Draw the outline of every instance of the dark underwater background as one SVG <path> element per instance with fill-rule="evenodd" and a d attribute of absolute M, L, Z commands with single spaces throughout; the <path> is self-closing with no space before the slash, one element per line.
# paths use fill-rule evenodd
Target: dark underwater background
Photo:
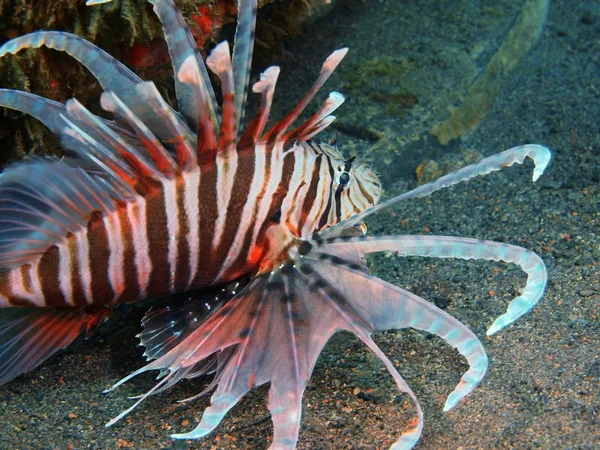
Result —
<path fill-rule="evenodd" d="M 290 31 L 282 25 L 282 17 L 293 24 L 294 8 L 273 4 L 259 11 L 258 27 L 269 31 L 258 45 L 254 77 L 269 64 L 280 63 L 282 70 L 275 94 L 274 116 L 283 116 L 312 84 L 325 58 L 335 49 L 346 46 L 351 50 L 309 111 L 315 111 L 331 89 L 345 94 L 347 101 L 336 113 L 338 119 L 321 137 L 326 141 L 338 133 L 338 145 L 346 156 L 357 155 L 373 162 L 389 197 L 488 155 L 525 143 L 539 143 L 553 150 L 553 161 L 543 176 L 533 184 L 531 161 L 397 206 L 369 220 L 369 234 L 433 234 L 472 237 L 516 244 L 533 250 L 543 258 L 550 272 L 546 295 L 535 309 L 499 334 L 487 339 L 485 331 L 524 284 L 525 275 L 515 266 L 488 262 L 409 258 L 381 255 L 370 260 L 372 272 L 435 303 L 471 328 L 481 338 L 490 359 L 489 371 L 481 386 L 449 413 L 442 413 L 443 403 L 466 369 L 465 360 L 439 338 L 409 330 L 377 334 L 375 338 L 417 395 L 425 413 L 425 427 L 418 449 L 591 449 L 600 447 L 600 60 L 600 3 L 584 1 L 501 0 L 497 1 L 451 0 L 337 0 L 329 9 L 313 0 L 316 16 Z M 168 435 L 195 427 L 209 397 L 183 404 L 175 403 L 202 390 L 208 380 L 191 380 L 148 400 L 116 426 L 106 429 L 103 424 L 131 404 L 126 397 L 147 391 L 153 384 L 152 376 L 140 376 L 107 396 L 101 392 L 144 363 L 135 335 L 140 331 L 139 322 L 148 304 L 121 308 L 88 342 L 82 339 L 35 370 L 0 388 L 0 447 L 10 449 L 109 449 L 266 448 L 272 430 L 262 387 L 244 398 L 213 434 L 199 442 L 171 440 Z M 321 356 L 305 395 L 299 449 L 387 449 L 415 415 L 407 396 L 401 396 L 379 361 L 352 336 L 338 333 Z M 64 102 L 63 96 L 96 91 L 80 67 L 54 52 L 32 51 L 20 60 L 8 56 L 0 60 L 1 87 L 25 88 Z M 56 151 L 57 145 L 40 127 L 14 113 L 0 112 L 1 159 L 5 162 L 30 151 Z M 110 47 L 109 33 L 120 31 L 134 42 L 117 11 L 103 20 L 94 15 L 97 30 L 80 26 L 81 34 Z M 23 17 L 1 0 L 2 40 L 12 36 Z M 51 14 L 50 1 L 22 1 L 9 3 L 32 9 L 33 14 Z M 140 41 L 151 41 L 157 23 L 136 28 Z M 143 69 L 144 76 L 163 78 L 169 66 Z M 143 24 L 152 23 L 151 7 L 145 9 Z"/>

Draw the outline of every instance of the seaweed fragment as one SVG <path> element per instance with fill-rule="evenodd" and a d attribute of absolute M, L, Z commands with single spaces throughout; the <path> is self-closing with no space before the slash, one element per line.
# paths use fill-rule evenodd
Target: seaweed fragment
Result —
<path fill-rule="evenodd" d="M 505 40 L 488 64 L 485 69 L 475 80 L 467 92 L 461 105 L 453 109 L 449 117 L 445 121 L 434 126 L 431 132 L 442 144 L 447 144 L 450 140 L 459 138 L 479 124 L 483 119 L 503 86 L 507 74 L 513 70 L 529 50 L 534 46 L 542 31 L 546 20 L 549 2 L 548 0 L 528 0 L 524 4 L 519 16 L 513 26 L 509 31 Z"/>

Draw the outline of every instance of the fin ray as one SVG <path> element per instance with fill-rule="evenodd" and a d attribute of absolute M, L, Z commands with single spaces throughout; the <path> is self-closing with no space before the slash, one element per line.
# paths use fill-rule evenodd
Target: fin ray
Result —
<path fill-rule="evenodd" d="M 343 48 L 333 52 L 326 60 L 323 64 L 321 71 L 317 79 L 309 90 L 289 114 L 274 126 L 265 136 L 263 140 L 270 142 L 278 141 L 282 137 L 289 127 L 302 113 L 308 104 L 333 72 L 347 53 L 348 48 Z"/>
<path fill-rule="evenodd" d="M 142 321 L 144 329 L 138 336 L 142 344 L 146 349 L 144 356 L 149 360 L 157 359 L 175 347 L 213 315 L 239 291 L 244 287 L 247 281 L 242 279 L 223 286 L 218 286 L 201 290 L 196 292 L 187 292 L 175 295 L 154 306 L 147 312 Z"/>
<path fill-rule="evenodd" d="M 103 108 L 108 111 L 112 112 L 130 125 L 146 149 L 159 172 L 167 176 L 172 176 L 177 172 L 178 168 L 177 164 L 168 151 L 156 136 L 114 92 L 104 92 L 101 97 L 101 103 Z"/>
<path fill-rule="evenodd" d="M 215 133 L 215 125 L 217 122 L 213 120 L 208 109 L 208 98 L 205 91 L 202 88 L 202 82 L 201 75 L 197 67 L 193 56 L 189 56 L 182 64 L 177 75 L 178 80 L 192 87 L 192 93 L 196 106 L 198 116 L 197 123 L 197 146 L 198 160 L 199 164 L 214 162 L 217 152 L 217 139 Z"/>
<path fill-rule="evenodd" d="M 79 141 L 72 138 L 65 130 L 69 125 L 63 120 L 63 116 L 68 116 L 66 106 L 60 103 L 37 95 L 22 91 L 7 89 L 0 89 L 0 106 L 8 108 L 22 112 L 32 116 L 41 122 L 55 134 L 59 137 L 64 148 L 73 152 L 79 155 Z M 126 134 L 126 130 L 113 122 L 96 116 L 94 116 L 100 123 L 114 132 L 122 135 Z M 94 133 L 94 130 L 74 118 L 71 120 L 97 140 L 102 141 L 101 136 Z"/>
<path fill-rule="evenodd" d="M 390 207 L 397 203 L 408 199 L 425 197 L 439 190 L 471 179 L 478 176 L 488 174 L 516 164 L 522 164 L 528 156 L 534 163 L 533 180 L 535 182 L 541 176 L 551 160 L 551 153 L 547 148 L 540 145 L 531 144 L 516 147 L 488 157 L 474 164 L 469 165 L 393 198 L 382 202 L 364 211 L 338 223 L 321 233 L 321 238 L 333 238 L 341 235 L 345 229 L 358 225 L 362 220 L 376 212 Z"/>
<path fill-rule="evenodd" d="M 218 143 L 218 151 L 221 152 L 234 150 L 237 139 L 237 132 L 235 102 L 234 98 L 235 94 L 234 78 L 228 42 L 225 41 L 218 44 L 211 52 L 206 61 L 207 66 L 218 76 L 221 82 L 222 96 L 222 109 L 221 126 Z"/>
<path fill-rule="evenodd" d="M 217 105 L 214 92 L 205 66 L 197 47 L 184 19 L 172 0 L 149 0 L 163 27 L 164 36 L 168 47 L 175 76 L 175 86 L 181 114 L 187 119 L 189 126 L 196 130 L 199 118 L 198 107 L 194 100 L 197 95 L 192 90 L 202 89 L 202 96 L 208 98 L 206 103 L 212 123 L 218 124 Z M 193 57 L 192 62 L 200 75 L 197 87 L 181 81 L 177 76 L 188 57 Z"/>
<path fill-rule="evenodd" d="M 481 259 L 506 262 L 519 265 L 527 275 L 527 282 L 520 295 L 515 298 L 509 303 L 506 313 L 497 318 L 487 332 L 490 336 L 512 323 L 532 309 L 542 297 L 547 283 L 547 271 L 542 259 L 534 253 L 521 247 L 492 241 L 486 241 L 477 239 L 441 236 L 404 235 L 402 236 L 358 237 L 332 239 L 323 247 L 325 251 L 334 253 L 345 247 L 354 247 L 354 250 L 364 254 L 386 251 L 392 251 L 401 256 L 415 256 L 468 259 Z"/>
<path fill-rule="evenodd" d="M 232 65 L 234 80 L 235 113 L 236 129 L 241 131 L 241 126 L 244 116 L 244 112 L 247 99 L 247 89 L 249 82 L 252 59 L 257 10 L 257 0 L 238 0 L 238 15 L 233 50 Z"/>
<path fill-rule="evenodd" d="M 461 353 L 469 362 L 469 369 L 462 377 L 460 382 L 449 396 L 444 409 L 448 410 L 476 388 L 483 378 L 487 369 L 488 361 L 487 356 L 480 341 L 467 327 L 445 312 L 414 294 L 354 268 L 353 262 L 334 258 L 325 259 L 326 254 L 321 253 L 318 260 L 304 259 L 312 264 L 311 272 L 319 272 L 318 276 L 327 280 L 343 298 L 350 299 L 353 313 L 359 316 L 368 326 L 364 327 L 368 332 L 407 328 L 412 328 L 438 335 Z M 360 321 L 354 319 L 347 322 L 353 326 L 346 329 L 360 336 L 363 331 L 355 325 Z"/>
<path fill-rule="evenodd" d="M 270 113 L 274 91 L 280 70 L 278 66 L 271 66 L 264 71 L 260 76 L 260 80 L 254 84 L 252 89 L 254 93 L 261 93 L 261 103 L 255 116 L 245 130 L 239 141 L 238 148 L 242 151 L 253 151 L 263 132 Z"/>
<path fill-rule="evenodd" d="M 343 95 L 333 90 L 329 95 L 322 108 L 303 124 L 292 131 L 283 136 L 283 140 L 288 142 L 299 141 L 303 142 L 310 139 L 332 123 L 334 118 L 331 114 L 333 112 L 340 106 L 341 106 L 345 99 Z"/>
<path fill-rule="evenodd" d="M 104 90 L 111 90 L 119 93 L 143 81 L 138 76 L 118 60 L 90 42 L 74 34 L 58 31 L 37 31 L 8 41 L 0 47 L 0 58 L 8 53 L 15 54 L 24 49 L 45 47 L 65 52 L 73 57 L 85 66 L 96 78 Z"/>
<path fill-rule="evenodd" d="M 322 263 L 312 258 L 316 253 L 305 258 L 298 268 L 291 262 L 270 273 L 258 276 L 243 290 L 169 352 L 119 382 L 115 387 L 134 376 L 149 370 L 158 370 L 170 373 L 168 382 L 161 381 L 139 401 L 183 379 L 191 377 L 192 369 L 209 357 L 225 352 L 209 388 L 216 387 L 211 399 L 211 404 L 204 412 L 200 422 L 192 431 L 172 435 L 179 439 L 194 439 L 203 437 L 214 430 L 228 411 L 252 388 L 270 382 L 268 406 L 273 420 L 274 432 L 271 448 L 293 448 L 297 441 L 300 424 L 302 396 L 321 350 L 332 335 L 339 329 L 346 329 L 358 335 L 377 355 L 391 371 L 398 388 L 410 395 L 417 409 L 419 420 L 402 435 L 398 442 L 415 442 L 422 428 L 422 413 L 411 390 L 370 339 L 369 335 L 375 329 L 362 314 L 367 299 L 357 299 L 363 292 L 338 291 L 333 285 L 346 279 L 335 279 L 335 274 L 348 277 L 342 270 L 326 271 L 324 278 L 310 267 Z M 364 276 L 362 283 L 371 282 L 371 277 L 361 272 Z M 113 423 L 131 410 L 130 408 L 109 423 Z"/>

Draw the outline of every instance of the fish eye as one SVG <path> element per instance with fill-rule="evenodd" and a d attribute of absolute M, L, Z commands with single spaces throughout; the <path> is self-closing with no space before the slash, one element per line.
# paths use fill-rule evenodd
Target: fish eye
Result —
<path fill-rule="evenodd" d="M 338 177 L 338 183 L 340 186 L 344 186 L 348 184 L 350 180 L 350 174 L 346 171 L 342 171 Z"/>

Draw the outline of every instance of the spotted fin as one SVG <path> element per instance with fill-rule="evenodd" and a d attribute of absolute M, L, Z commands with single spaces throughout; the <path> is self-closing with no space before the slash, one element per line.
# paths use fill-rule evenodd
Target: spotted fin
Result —
<path fill-rule="evenodd" d="M 85 330 L 87 339 L 97 327 L 110 316 L 110 308 L 78 309 L 73 308 L 15 309 L 0 310 L 0 385 L 5 384 L 21 374 L 31 371 L 55 353 L 68 345 Z"/>
<path fill-rule="evenodd" d="M 203 362 L 219 358 L 213 382 L 215 390 L 199 424 L 194 430 L 172 436 L 181 439 L 201 438 L 214 430 L 225 415 L 251 388 L 270 382 L 268 406 L 273 420 L 274 432 L 271 448 L 294 448 L 298 438 L 301 410 L 301 399 L 319 354 L 330 337 L 338 330 L 351 331 L 376 354 L 391 374 L 399 390 L 408 394 L 414 403 L 418 418 L 396 441 L 393 448 L 412 448 L 418 440 L 423 427 L 423 416 L 415 396 L 389 360 L 370 338 L 371 333 L 391 329 L 412 328 L 438 335 L 459 351 L 468 360 L 469 368 L 445 402 L 444 410 L 448 411 L 477 386 L 485 376 L 488 360 L 481 342 L 468 328 L 440 309 L 417 296 L 371 275 L 364 268 L 365 255 L 372 252 L 393 251 L 401 255 L 411 255 L 469 259 L 485 258 L 519 264 L 528 273 L 528 280 L 522 294 L 511 302 L 507 312 L 496 321 L 488 333 L 496 332 L 533 307 L 544 291 L 547 275 L 542 260 L 531 252 L 515 246 L 471 239 L 421 236 L 364 237 L 351 236 L 306 242 L 300 246 L 297 258 L 270 272 L 259 276 L 196 329 L 154 361 L 117 383 L 113 389 L 134 376 L 150 370 L 159 370 L 163 378 L 156 386 L 108 424 L 113 424 L 151 395 L 186 378 Z"/>
<path fill-rule="evenodd" d="M 142 321 L 144 329 L 138 336 L 141 340 L 140 344 L 146 348 L 144 355 L 149 360 L 157 359 L 167 353 L 184 340 L 240 291 L 249 281 L 243 278 L 224 285 L 173 295 L 163 300 L 148 311 Z"/>

